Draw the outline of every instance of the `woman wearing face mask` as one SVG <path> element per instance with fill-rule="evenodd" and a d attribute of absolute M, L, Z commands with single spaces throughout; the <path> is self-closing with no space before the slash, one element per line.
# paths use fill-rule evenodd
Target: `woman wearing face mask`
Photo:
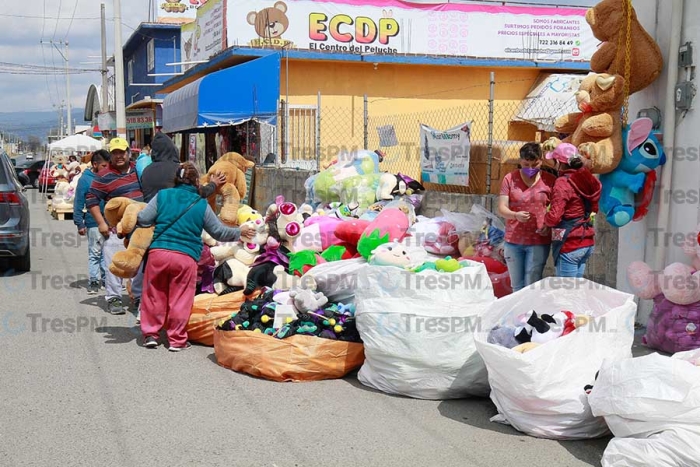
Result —
<path fill-rule="evenodd" d="M 506 221 L 505 244 L 504 252 L 513 291 L 515 292 L 542 279 L 543 270 L 549 255 L 551 237 L 544 223 L 545 214 L 555 180 L 554 176 L 540 170 L 542 163 L 542 151 L 539 143 L 526 143 L 520 150 L 520 169 L 507 174 L 502 181 L 497 211 Z"/>
<path fill-rule="evenodd" d="M 562 143 L 553 151 L 547 154 L 546 158 L 555 161 L 556 167 L 560 174 L 555 183 L 551 200 L 551 205 L 545 217 L 545 224 L 552 228 L 552 255 L 556 269 L 556 275 L 560 277 L 583 277 L 587 261 L 593 252 L 595 241 L 595 231 L 592 218 L 598 210 L 598 205 L 601 193 L 601 183 L 584 165 L 584 160 L 573 145 Z"/>

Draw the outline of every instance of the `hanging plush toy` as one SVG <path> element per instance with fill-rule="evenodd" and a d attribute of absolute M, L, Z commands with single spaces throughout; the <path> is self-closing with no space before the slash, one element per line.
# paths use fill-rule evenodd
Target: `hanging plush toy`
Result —
<path fill-rule="evenodd" d="M 619 228 L 634 220 L 639 220 L 645 216 L 652 199 L 656 176 L 655 168 L 665 164 L 666 158 L 663 147 L 652 132 L 653 126 L 652 120 L 647 118 L 641 118 L 636 120 L 624 130 L 623 135 L 624 155 L 618 167 L 613 172 L 599 176 L 602 187 L 600 202 L 600 211 L 605 214 L 608 223 Z"/>
<path fill-rule="evenodd" d="M 551 138 L 544 143 L 545 150 L 549 152 L 555 149 L 560 143 L 570 143 L 577 147 L 580 153 L 590 161 L 591 171 L 598 174 L 609 173 L 617 167 L 623 155 L 621 135 L 622 131 L 620 113 L 624 100 L 625 79 L 621 75 L 593 74 L 582 80 L 579 90 L 576 94 L 576 98 L 580 112 L 568 114 L 559 118 L 555 121 L 555 127 L 558 133 L 568 134 L 568 137 L 561 141 L 557 138 Z"/>

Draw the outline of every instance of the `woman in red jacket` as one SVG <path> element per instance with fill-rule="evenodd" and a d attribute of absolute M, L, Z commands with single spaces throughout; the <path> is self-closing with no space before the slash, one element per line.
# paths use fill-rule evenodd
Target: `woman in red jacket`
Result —
<path fill-rule="evenodd" d="M 597 211 L 601 192 L 601 183 L 584 165 L 584 161 L 574 145 L 564 143 L 559 145 L 555 150 L 547 154 L 546 158 L 555 161 L 559 174 L 552 191 L 551 203 L 545 218 L 545 224 L 552 229 L 552 254 L 557 276 L 583 278 L 586 263 L 593 252 L 595 241 L 595 230 L 593 224 L 593 217 Z"/>

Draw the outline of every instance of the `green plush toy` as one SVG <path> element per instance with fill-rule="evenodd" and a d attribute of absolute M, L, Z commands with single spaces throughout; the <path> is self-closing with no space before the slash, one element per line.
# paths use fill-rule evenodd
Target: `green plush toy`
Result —
<path fill-rule="evenodd" d="M 297 273 L 304 274 L 304 266 L 308 266 L 315 267 L 318 263 L 318 253 L 312 250 L 302 250 L 297 252 L 289 254 L 289 273 L 293 275 L 293 274 Z"/>

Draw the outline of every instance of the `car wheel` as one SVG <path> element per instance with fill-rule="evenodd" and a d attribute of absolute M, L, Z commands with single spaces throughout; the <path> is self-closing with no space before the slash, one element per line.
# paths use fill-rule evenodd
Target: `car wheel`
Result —
<path fill-rule="evenodd" d="M 30 250 L 28 247 L 26 254 L 22 256 L 14 258 L 14 268 L 16 272 L 29 272 L 31 269 L 31 265 Z"/>

